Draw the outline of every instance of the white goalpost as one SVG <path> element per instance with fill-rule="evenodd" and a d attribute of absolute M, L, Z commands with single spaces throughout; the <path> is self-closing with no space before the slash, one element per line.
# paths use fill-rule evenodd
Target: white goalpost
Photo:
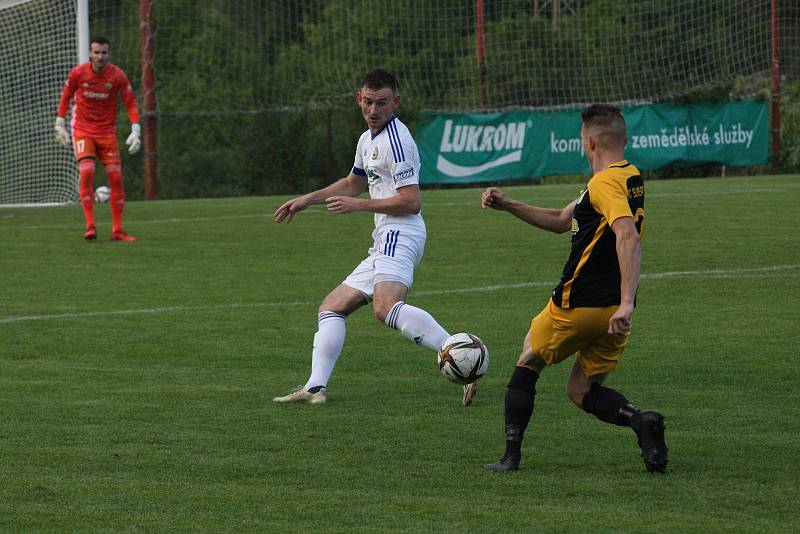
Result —
<path fill-rule="evenodd" d="M 54 142 L 53 126 L 61 90 L 69 72 L 80 61 L 88 61 L 88 15 L 87 0 L 54 1 L 50 0 L 0 0 L 0 50 L 4 51 L 0 59 L 0 172 L 0 206 L 35 205 L 50 205 L 76 201 L 78 197 L 78 172 L 71 150 Z"/>

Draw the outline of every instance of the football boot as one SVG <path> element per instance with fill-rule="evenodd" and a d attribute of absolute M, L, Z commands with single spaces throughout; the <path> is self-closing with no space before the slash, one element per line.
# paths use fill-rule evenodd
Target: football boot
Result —
<path fill-rule="evenodd" d="M 634 430 L 637 436 L 644 464 L 648 472 L 665 473 L 668 460 L 668 449 L 665 442 L 664 435 L 665 427 L 664 416 L 655 411 L 647 411 L 642 413 L 639 422 L 635 425 Z"/>
<path fill-rule="evenodd" d="M 321 404 L 327 402 L 326 387 L 320 387 L 319 390 L 313 393 L 306 389 L 304 385 L 298 386 L 289 393 L 287 395 L 273 398 L 273 402 L 284 403 L 306 402 L 309 404 Z"/>
<path fill-rule="evenodd" d="M 123 231 L 120 230 L 112 233 L 111 238 L 112 241 L 117 241 L 134 242 L 138 240 L 134 237 L 129 235 Z"/>

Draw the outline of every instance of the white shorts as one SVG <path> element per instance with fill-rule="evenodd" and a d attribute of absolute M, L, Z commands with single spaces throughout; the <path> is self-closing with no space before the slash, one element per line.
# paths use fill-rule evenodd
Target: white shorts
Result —
<path fill-rule="evenodd" d="M 368 300 L 372 299 L 375 284 L 381 282 L 398 282 L 404 284 L 408 289 L 412 286 L 414 269 L 422 259 L 426 240 L 426 236 L 401 228 L 393 228 L 389 227 L 381 230 L 375 237 L 373 246 L 369 249 L 367 258 L 363 260 L 342 283 L 363 293 Z"/>

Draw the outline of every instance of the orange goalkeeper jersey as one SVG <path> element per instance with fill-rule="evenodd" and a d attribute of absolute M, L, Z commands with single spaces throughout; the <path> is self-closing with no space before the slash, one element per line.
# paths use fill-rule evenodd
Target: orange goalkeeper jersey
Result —
<path fill-rule="evenodd" d="M 107 64 L 101 73 L 95 73 L 89 61 L 74 68 L 66 80 L 57 114 L 65 118 L 70 101 L 75 97 L 72 118 L 72 129 L 85 134 L 99 137 L 116 135 L 116 120 L 118 105 L 118 96 L 122 98 L 126 106 L 131 123 L 139 123 L 139 115 L 135 96 L 128 79 L 123 70 L 112 64 Z"/>

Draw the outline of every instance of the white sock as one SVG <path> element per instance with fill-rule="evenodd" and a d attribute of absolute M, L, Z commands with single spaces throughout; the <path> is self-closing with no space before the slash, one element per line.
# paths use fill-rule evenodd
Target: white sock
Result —
<path fill-rule="evenodd" d="M 312 372 L 305 386 L 306 389 L 318 386 L 326 387 L 343 347 L 346 332 L 344 315 L 333 312 L 321 312 L 318 316 L 318 330 L 315 334 L 312 355 Z"/>
<path fill-rule="evenodd" d="M 391 309 L 384 322 L 392 328 L 400 330 L 403 336 L 430 350 L 438 352 L 449 335 L 428 312 L 407 304 L 399 300 Z"/>

